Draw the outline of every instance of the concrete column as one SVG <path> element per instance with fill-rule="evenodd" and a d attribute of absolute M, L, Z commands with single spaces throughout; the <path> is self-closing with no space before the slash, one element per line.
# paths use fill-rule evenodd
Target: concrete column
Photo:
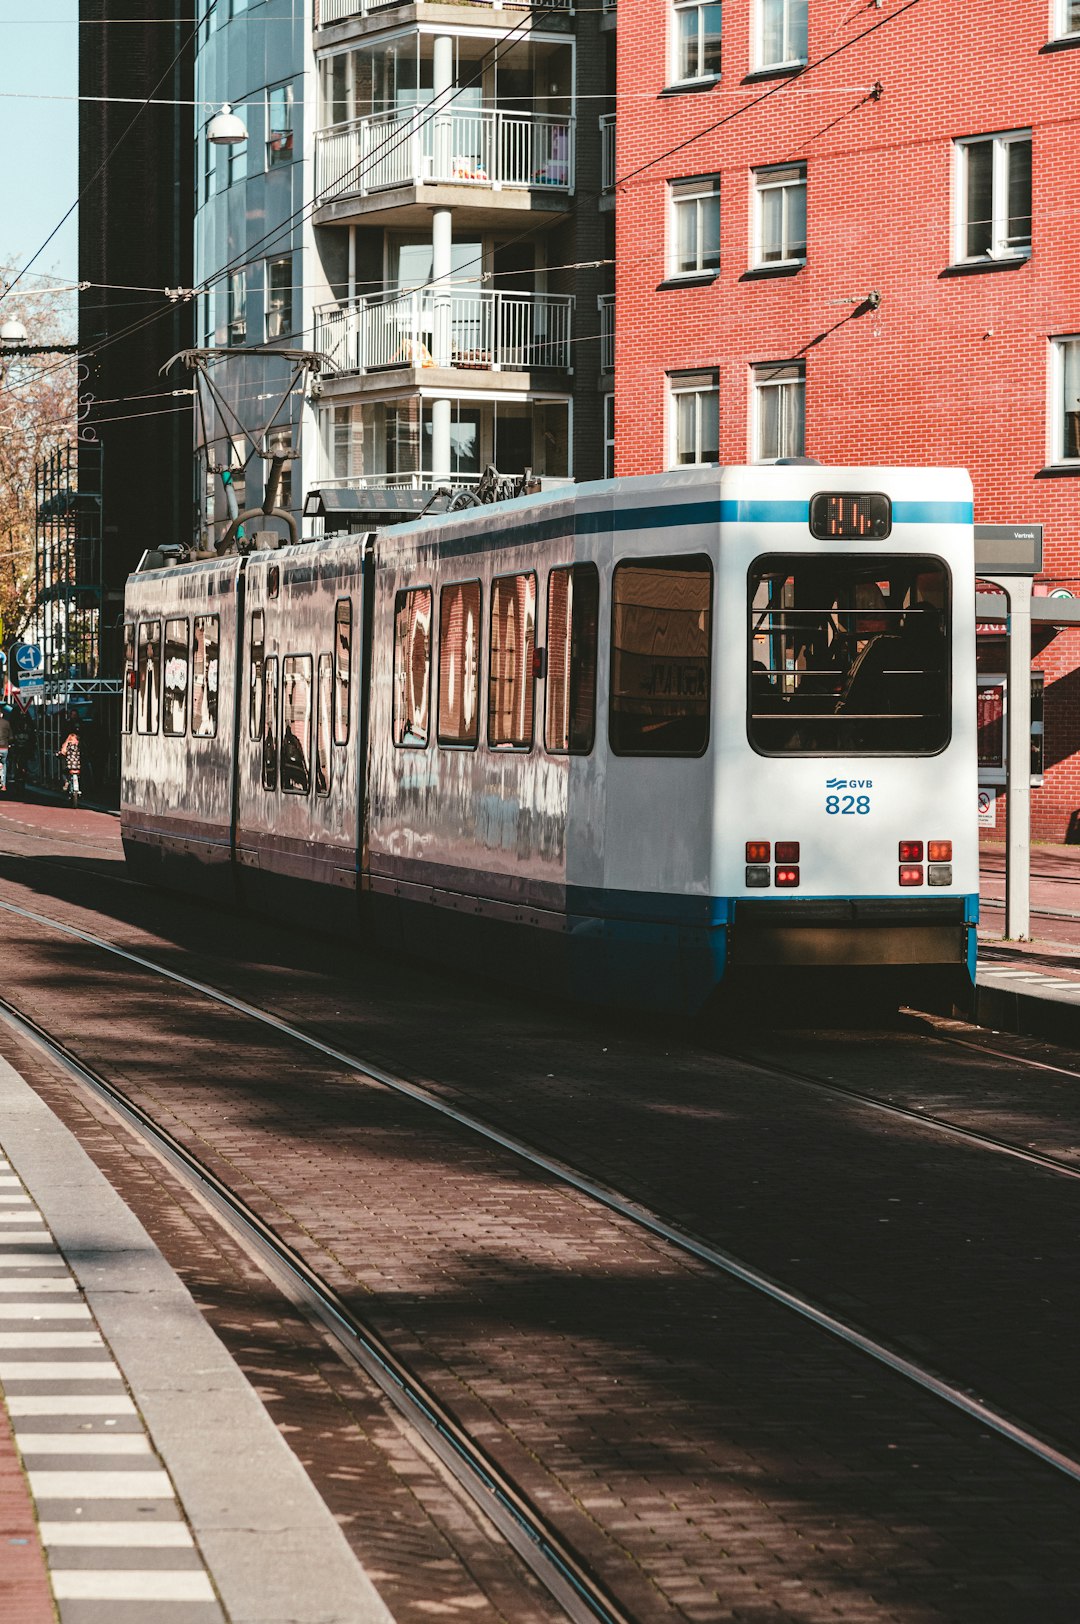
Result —
<path fill-rule="evenodd" d="M 447 397 L 430 401 L 432 425 L 432 483 L 437 485 L 446 481 L 449 477 L 451 470 L 451 402 Z"/>
<path fill-rule="evenodd" d="M 453 139 L 453 111 L 448 103 L 453 90 L 454 70 L 454 39 L 450 36 L 436 36 L 433 43 L 433 106 L 435 110 L 432 123 L 433 160 L 432 180 L 452 179 Z"/>
<path fill-rule="evenodd" d="M 432 288 L 420 297 L 431 300 L 432 324 L 431 354 L 436 366 L 444 367 L 451 365 L 452 336 L 451 331 L 452 275 L 452 211 L 448 209 L 435 209 L 432 218 Z"/>

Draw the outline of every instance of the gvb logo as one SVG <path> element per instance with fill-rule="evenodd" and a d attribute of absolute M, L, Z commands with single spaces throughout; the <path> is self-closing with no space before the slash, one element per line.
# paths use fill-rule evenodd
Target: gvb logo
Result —
<path fill-rule="evenodd" d="M 871 798 L 869 792 L 873 787 L 873 781 L 841 778 L 827 778 L 826 783 L 826 795 L 825 808 L 827 815 L 853 815 L 860 816 L 869 815 L 871 808 Z"/>

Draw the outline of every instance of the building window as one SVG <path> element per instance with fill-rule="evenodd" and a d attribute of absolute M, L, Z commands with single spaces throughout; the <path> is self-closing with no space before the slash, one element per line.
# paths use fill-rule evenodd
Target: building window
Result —
<path fill-rule="evenodd" d="M 267 91 L 267 167 L 272 168 L 280 164 L 290 162 L 293 156 L 293 88 L 291 84 L 274 86 Z"/>
<path fill-rule="evenodd" d="M 807 0 L 760 0 L 760 51 L 759 66 L 763 68 L 798 64 L 806 61 L 808 52 Z"/>
<path fill-rule="evenodd" d="M 959 167 L 959 230 L 955 253 L 958 260 L 996 259 L 1026 257 L 1031 253 L 1032 173 L 1032 142 L 1030 130 L 958 141 L 956 145 Z"/>
<path fill-rule="evenodd" d="M 721 3 L 679 3 L 675 6 L 675 74 L 677 81 L 719 77 L 721 71 Z"/>
<path fill-rule="evenodd" d="M 671 215 L 672 220 L 670 271 L 671 276 L 698 275 L 717 271 L 720 261 L 720 181 L 718 175 L 670 181 Z"/>
<path fill-rule="evenodd" d="M 806 164 L 791 164 L 754 170 L 754 262 L 758 266 L 804 263 L 806 255 Z"/>
<path fill-rule="evenodd" d="M 615 568 L 612 586 L 611 658 L 608 737 L 615 755 L 648 756 L 700 756 L 708 745 L 711 681 L 712 565 L 706 556 L 626 560 Z"/>
<path fill-rule="evenodd" d="M 245 344 L 247 333 L 247 273 L 245 269 L 239 269 L 230 273 L 228 285 L 228 344 L 232 346 Z"/>
<path fill-rule="evenodd" d="M 217 159 L 218 147 L 208 139 L 204 131 L 201 137 L 203 152 L 203 182 L 202 186 L 203 202 L 208 201 L 215 194 L 217 185 Z"/>
<path fill-rule="evenodd" d="M 671 461 L 676 466 L 719 462 L 719 380 L 716 371 L 693 374 L 674 374 L 669 377 L 672 402 L 672 422 L 673 440 Z"/>
<path fill-rule="evenodd" d="M 1053 340 L 1052 351 L 1052 416 L 1051 428 L 1052 444 L 1050 461 L 1055 464 L 1080 462 L 1080 336 Z"/>
<path fill-rule="evenodd" d="M 266 337 L 271 341 L 291 335 L 293 331 L 293 266 L 292 255 L 268 261 L 266 268 Z"/>
<path fill-rule="evenodd" d="M 227 166 L 228 178 L 226 183 L 230 186 L 246 178 L 248 170 L 248 145 L 246 141 L 230 143 L 227 149 Z"/>
<path fill-rule="evenodd" d="M 805 455 L 805 366 L 801 362 L 755 365 L 753 376 L 756 401 L 754 416 L 755 431 L 754 460 L 764 462 Z"/>
<path fill-rule="evenodd" d="M 613 392 L 603 396 L 604 451 L 604 478 L 613 478 L 615 474 L 615 398 Z"/>
<path fill-rule="evenodd" d="M 1075 34 L 1080 34 L 1080 0 L 1055 0 L 1055 37 L 1065 37 Z"/>

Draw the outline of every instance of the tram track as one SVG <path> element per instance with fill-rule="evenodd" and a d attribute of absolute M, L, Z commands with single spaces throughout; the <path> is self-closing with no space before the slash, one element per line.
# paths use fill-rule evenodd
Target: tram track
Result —
<path fill-rule="evenodd" d="M 0 910 L 104 952 L 256 1022 L 341 1068 L 402 1096 L 540 1171 L 658 1240 L 732 1278 L 920 1388 L 1074 1481 L 1080 1481 L 1080 1453 L 1072 1452 L 951 1378 L 763 1271 L 577 1169 L 451 1103 L 430 1090 L 368 1062 L 239 997 L 47 915 L 0 900 Z M 77 1077 L 156 1143 L 184 1174 L 204 1186 L 218 1211 L 248 1232 L 272 1268 L 292 1281 L 307 1305 L 419 1428 L 464 1487 L 483 1486 L 479 1502 L 500 1528 L 508 1521 L 511 1542 L 560 1602 L 568 1595 L 567 1617 L 616 1623 L 624 1617 L 610 1600 L 592 1601 L 586 1568 L 552 1536 L 534 1533 L 520 1511 L 523 1499 L 511 1483 L 501 1484 L 484 1459 L 462 1466 L 467 1450 L 451 1417 L 443 1426 L 438 1409 L 375 1333 L 370 1334 L 289 1245 L 186 1148 L 125 1095 L 7 1001 L 0 999 L 2 1015 L 50 1051 L 69 1074 Z M 1080 1168 L 1059 1159 L 959 1125 L 936 1115 L 887 1101 L 813 1073 L 711 1046 L 709 1051 L 756 1072 L 819 1090 L 1048 1172 L 1078 1179 Z M 529 1557 L 549 1544 L 557 1555 L 534 1566 Z M 996 1051 L 998 1058 L 1024 1065 L 1023 1058 Z M 1078 1078 L 1080 1073 L 1030 1062 Z"/>

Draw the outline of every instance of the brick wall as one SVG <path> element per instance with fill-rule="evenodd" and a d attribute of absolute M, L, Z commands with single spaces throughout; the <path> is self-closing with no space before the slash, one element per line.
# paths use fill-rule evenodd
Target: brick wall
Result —
<path fill-rule="evenodd" d="M 808 73 L 753 78 L 754 0 L 724 0 L 723 77 L 705 89 L 669 94 L 667 15 L 659 0 L 619 0 L 616 237 L 616 472 L 653 473 L 665 465 L 666 372 L 710 368 L 720 371 L 720 460 L 741 463 L 749 456 L 750 369 L 754 362 L 800 359 L 806 367 L 806 451 L 826 463 L 964 464 L 973 474 L 977 522 L 1035 521 L 1044 525 L 1046 582 L 1080 593 L 1080 485 L 1070 472 L 1046 469 L 1049 337 L 1080 332 L 1080 249 L 1073 127 L 1080 83 L 1080 49 L 1048 46 L 1049 5 L 950 4 L 948 0 L 812 1 Z M 1030 260 L 960 273 L 952 268 L 953 139 L 1029 127 L 1033 133 L 1033 252 Z M 1036 661 L 1046 674 L 1047 777 L 1032 797 L 1035 838 L 1063 840 L 1080 818 L 1080 633 L 1060 633 Z M 807 164 L 807 261 L 793 275 L 750 277 L 751 169 L 791 160 Z M 665 286 L 665 232 L 669 178 L 720 174 L 721 260 L 719 276 L 701 286 Z M 859 303 L 872 288 L 882 295 L 876 311 Z"/>

